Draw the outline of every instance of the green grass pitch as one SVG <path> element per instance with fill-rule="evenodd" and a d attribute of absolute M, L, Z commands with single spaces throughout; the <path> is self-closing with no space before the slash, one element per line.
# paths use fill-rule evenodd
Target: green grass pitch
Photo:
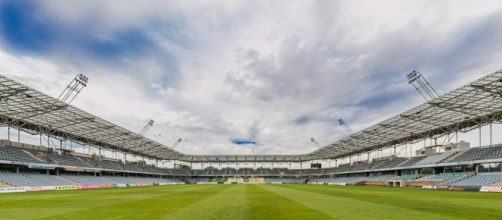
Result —
<path fill-rule="evenodd" d="M 502 219 L 502 194 L 471 192 L 438 191 L 418 189 L 379 188 L 373 187 L 304 185 L 182 185 L 151 187 L 64 191 L 0 194 L 0 219 L 121 219 L 233 219 L 373 219 L 429 219 Z"/>

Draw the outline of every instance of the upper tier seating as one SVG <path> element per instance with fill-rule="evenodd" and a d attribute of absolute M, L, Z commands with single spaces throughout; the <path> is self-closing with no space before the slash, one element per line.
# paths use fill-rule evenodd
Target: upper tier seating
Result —
<path fill-rule="evenodd" d="M 371 168 L 372 169 L 384 169 L 393 168 L 407 160 L 408 158 L 397 157 L 395 158 L 394 158 L 380 162 Z"/>
<path fill-rule="evenodd" d="M 426 157 L 424 156 L 417 156 L 419 157 L 414 157 L 410 158 L 406 161 L 398 166 L 399 167 L 407 167 L 415 165 L 416 163 L 424 159 Z"/>
<path fill-rule="evenodd" d="M 47 157 L 51 159 L 52 161 L 61 165 L 71 166 L 84 167 L 93 167 L 93 166 L 86 163 L 74 156 L 65 154 L 60 155 L 56 153 L 46 153 Z"/>
<path fill-rule="evenodd" d="M 0 147 L 0 160 L 13 161 L 25 162 L 32 163 L 43 163 L 32 156 L 30 155 L 22 149 L 13 147 Z"/>
<path fill-rule="evenodd" d="M 452 156 L 456 153 L 458 153 L 455 151 L 448 151 L 446 152 L 437 154 L 425 157 L 424 159 L 416 163 L 415 166 L 419 166 L 436 164 L 441 162 L 446 159 Z"/>
<path fill-rule="evenodd" d="M 370 169 L 371 165 L 366 162 L 357 162 L 353 164 L 350 167 L 349 171 L 362 171 Z"/>
<path fill-rule="evenodd" d="M 221 170 L 215 169 L 213 171 L 213 175 L 224 175 L 225 174 L 225 170 Z"/>
<path fill-rule="evenodd" d="M 207 173 L 211 171 L 208 169 L 206 169 L 202 170 L 198 169 L 196 170 L 192 170 L 192 172 L 195 176 L 210 175 Z"/>
<path fill-rule="evenodd" d="M 471 148 L 462 154 L 448 162 L 463 162 L 479 160 L 492 159 L 502 158 L 502 145 L 494 145 L 496 146 L 483 147 L 479 147 Z"/>
<path fill-rule="evenodd" d="M 173 175 L 189 175 L 189 171 L 185 169 L 171 169 L 170 172 Z"/>
<path fill-rule="evenodd" d="M 124 165 L 123 163 L 123 166 L 125 170 L 133 171 L 142 172 L 146 172 L 142 169 L 141 168 L 141 167 L 134 164 L 129 163 L 125 163 Z"/>
<path fill-rule="evenodd" d="M 81 157 L 79 158 L 90 164 L 100 168 L 114 170 L 123 170 L 121 163 L 119 162 L 114 161 L 105 159 L 101 159 L 85 158 Z"/>

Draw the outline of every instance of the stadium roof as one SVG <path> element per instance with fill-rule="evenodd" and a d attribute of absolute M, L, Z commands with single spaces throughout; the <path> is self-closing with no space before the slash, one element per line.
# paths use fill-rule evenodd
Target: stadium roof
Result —
<path fill-rule="evenodd" d="M 326 146 L 307 155 L 312 158 L 338 158 L 356 154 L 371 150 L 383 148 L 419 140 L 429 137 L 438 137 L 458 131 L 465 131 L 485 125 L 502 119 L 502 71 L 497 71 L 473 82 L 452 91 L 448 93 L 381 122 L 347 137 Z"/>
<path fill-rule="evenodd" d="M 0 121 L 15 127 L 19 127 L 29 133 L 35 134 L 39 132 L 50 136 L 73 140 L 83 144 L 89 144 L 123 151 L 160 159 L 175 159 L 184 155 L 161 144 L 93 115 L 19 83 L 0 75 Z"/>
<path fill-rule="evenodd" d="M 340 158 L 368 151 L 415 141 L 428 137 L 437 137 L 459 131 L 472 129 L 502 119 L 502 71 L 498 71 L 432 100 L 333 143 L 308 154 L 294 155 L 188 155 L 182 153 L 79 109 L 5 77 L 0 75 L 0 122 L 16 127 L 33 134 L 42 133 L 54 137 L 76 141 L 82 144 L 88 144 L 131 153 L 156 159 L 196 162 L 295 162 L 322 159 L 331 159 Z"/>

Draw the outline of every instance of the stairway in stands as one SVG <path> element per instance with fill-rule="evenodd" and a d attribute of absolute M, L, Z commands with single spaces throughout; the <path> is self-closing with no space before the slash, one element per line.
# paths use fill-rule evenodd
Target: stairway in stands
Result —
<path fill-rule="evenodd" d="M 47 162 L 39 158 L 33 154 L 31 154 L 33 153 L 27 150 L 21 149 L 22 151 L 31 157 L 41 162 L 41 163 L 45 163 Z"/>
<path fill-rule="evenodd" d="M 443 163 L 447 163 L 451 161 L 455 160 L 455 158 L 459 157 L 466 153 L 468 151 L 459 151 L 459 152 L 449 157 L 444 160 L 443 159 Z"/>
<path fill-rule="evenodd" d="M 80 184 L 69 179 L 65 178 L 62 176 L 58 175 L 54 175 L 54 177 L 55 177 L 66 182 L 70 185 L 75 185 Z"/>

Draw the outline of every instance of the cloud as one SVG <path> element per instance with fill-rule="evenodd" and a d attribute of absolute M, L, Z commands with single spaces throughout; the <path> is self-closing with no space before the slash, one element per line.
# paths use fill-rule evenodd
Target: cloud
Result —
<path fill-rule="evenodd" d="M 170 147 L 180 136 L 184 141 L 175 147 L 181 152 L 199 154 L 224 153 L 307 153 L 317 148 L 309 139 L 314 136 L 321 144 L 327 144 L 349 134 L 336 122 L 341 117 L 355 130 L 362 129 L 423 102 L 406 80 L 404 75 L 414 69 L 420 70 L 441 94 L 497 69 L 501 58 L 502 10 L 500 1 L 486 1 L 482 4 L 468 1 L 395 1 L 388 3 L 369 1 L 215 1 L 207 2 L 161 1 L 154 4 L 137 1 L 124 2 L 120 1 L 46 1 L 30 2 L 2 1 L 0 6 L 0 73 L 56 97 L 77 72 L 90 77 L 89 85 L 74 102 L 76 106 L 136 132 L 151 118 L 156 121 L 148 136 Z M 236 145 L 235 139 L 259 143 L 254 149 Z"/>

